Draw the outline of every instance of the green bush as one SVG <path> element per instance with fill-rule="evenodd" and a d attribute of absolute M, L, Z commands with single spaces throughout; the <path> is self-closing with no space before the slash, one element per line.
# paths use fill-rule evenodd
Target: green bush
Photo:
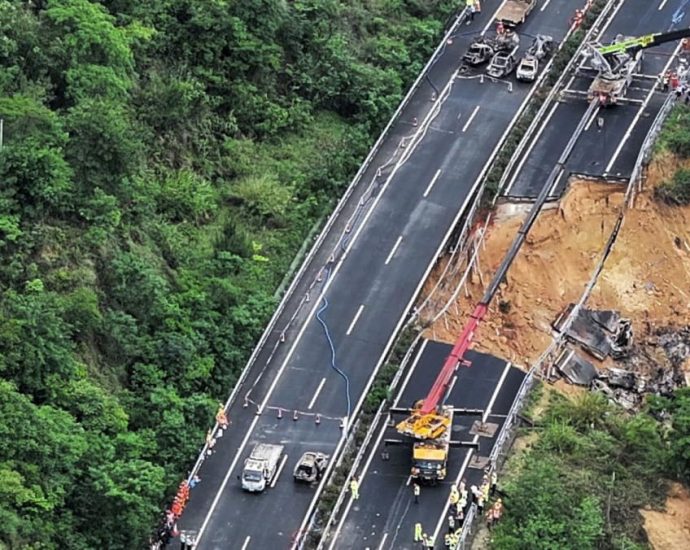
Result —
<path fill-rule="evenodd" d="M 659 185 L 655 189 L 655 197 L 669 204 L 676 205 L 685 205 L 690 204 L 690 169 L 681 168 L 675 173 L 670 181 L 666 181 Z M 688 133 L 689 143 L 690 145 L 690 133 Z"/>

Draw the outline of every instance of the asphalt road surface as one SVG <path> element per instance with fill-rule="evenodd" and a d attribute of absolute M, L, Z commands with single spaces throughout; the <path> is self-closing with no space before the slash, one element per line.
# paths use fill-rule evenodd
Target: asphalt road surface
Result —
<path fill-rule="evenodd" d="M 178 527 L 198 532 L 198 549 L 245 549 L 286 548 L 291 545 L 314 499 L 315 489 L 294 484 L 290 473 L 301 454 L 309 449 L 335 454 L 342 440 L 341 418 L 355 412 L 440 249 L 466 206 L 484 168 L 530 90 L 530 85 L 514 86 L 512 93 L 504 82 L 482 84 L 478 79 L 450 79 L 473 35 L 490 25 L 499 1 L 484 1 L 483 13 L 457 35 L 430 72 L 431 85 L 420 87 L 363 179 L 376 182 L 376 193 L 356 226 L 346 237 L 345 251 L 334 263 L 328 263 L 328 256 L 319 251 L 310 268 L 315 276 L 322 260 L 327 266 L 322 281 L 266 369 L 268 351 L 262 350 L 246 380 L 242 395 L 251 388 L 249 405 L 245 408 L 240 398 L 229 410 L 231 425 L 202 466 L 200 474 L 202 481 L 195 489 Z M 274 486 L 261 495 L 244 494 L 237 479 L 245 459 L 258 442 L 282 443 L 288 456 Z M 568 19 L 582 0 L 565 0 L 548 4 L 531 15 L 522 32 L 551 34 L 558 40 L 565 36 Z M 333 368 L 331 348 L 322 325 L 314 315 L 325 302 L 318 299 L 318 292 L 323 292 L 328 304 L 322 313 L 335 353 L 335 365 L 348 380 Z M 429 102 L 434 88 L 440 92 L 436 104 Z M 339 239 L 337 235 L 326 240 L 324 251 Z M 356 202 L 343 210 L 349 214 L 358 206 Z M 408 138 L 405 149 L 398 146 L 403 136 Z M 377 168 L 386 165 L 378 178 Z M 278 419 L 278 409 L 285 411 Z"/>
<path fill-rule="evenodd" d="M 641 102 L 621 105 L 597 110 L 577 142 L 561 176 L 554 184 L 549 197 L 558 198 L 565 190 L 569 177 L 574 174 L 595 177 L 606 177 L 629 179 L 642 144 L 665 98 L 653 78 L 638 77 L 633 80 L 626 97 Z M 515 168 L 503 194 L 509 198 L 533 198 L 538 195 L 543 184 L 588 107 L 587 99 L 567 98 L 554 104 L 535 136 L 532 146 L 527 148 Z M 617 35 L 636 36 L 686 27 L 690 19 L 690 8 L 687 15 L 679 7 L 685 4 L 685 0 L 652 1 L 646 2 L 628 0 L 622 4 L 599 38 L 600 43 L 610 43 Z M 664 72 L 671 62 L 671 56 L 678 45 L 676 41 L 646 51 L 637 73 L 655 77 Z M 591 77 L 585 75 L 574 77 L 567 88 L 573 90 L 586 91 L 592 81 Z M 603 126 L 599 127 L 595 120 L 602 116 Z"/>
<path fill-rule="evenodd" d="M 437 532 L 436 541 L 441 546 L 445 525 L 446 510 L 451 484 L 462 478 L 466 479 L 467 489 L 473 484 L 480 484 L 484 470 L 471 467 L 471 458 L 476 452 L 466 447 L 451 448 L 447 478 L 435 486 L 422 486 L 419 504 L 415 504 L 410 479 L 411 451 L 409 446 L 385 446 L 385 440 L 400 438 L 394 428 L 387 426 L 387 418 L 383 418 L 379 426 L 375 426 L 376 443 L 360 476 L 360 498 L 356 501 L 350 500 L 346 506 L 337 527 L 332 530 L 329 549 L 369 549 L 386 550 L 419 548 L 413 541 L 414 524 L 420 522 L 428 535 Z M 467 357 L 472 363 L 471 367 L 459 369 L 446 403 L 460 408 L 484 410 L 483 418 L 486 422 L 497 425 L 494 437 L 480 437 L 478 456 L 488 457 L 525 376 L 524 372 L 492 356 L 470 351 Z M 445 358 L 453 346 L 436 342 L 425 341 L 414 360 L 410 375 L 403 385 L 395 403 L 395 407 L 410 407 L 414 401 L 425 396 Z M 465 416 L 455 415 L 451 437 L 456 441 L 472 441 L 474 436 L 469 433 L 478 416 L 469 415 Z M 382 458 L 384 449 L 390 455 L 388 461 Z M 394 421 L 403 420 L 395 416 Z"/>

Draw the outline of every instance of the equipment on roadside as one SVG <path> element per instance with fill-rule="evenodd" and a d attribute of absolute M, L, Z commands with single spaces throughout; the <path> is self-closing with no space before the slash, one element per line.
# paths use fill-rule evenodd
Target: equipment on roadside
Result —
<path fill-rule="evenodd" d="M 312 483 L 320 480 L 328 464 L 329 456 L 320 452 L 313 452 L 309 451 L 304 453 L 297 463 L 294 470 L 293 475 L 295 481 L 302 482 Z"/>
<path fill-rule="evenodd" d="M 535 6 L 538 0 L 506 0 L 496 15 L 496 20 L 506 26 L 513 27 L 524 22 Z"/>
<path fill-rule="evenodd" d="M 280 445 L 260 443 L 255 446 L 250 455 L 245 461 L 241 479 L 242 488 L 247 491 L 252 492 L 262 492 L 273 479 L 277 472 L 278 466 L 284 450 L 284 446 Z"/>
<path fill-rule="evenodd" d="M 642 51 L 669 42 L 690 37 L 690 28 L 664 33 L 651 34 L 640 37 L 629 37 L 617 36 L 611 44 L 603 46 L 597 43 L 588 44 L 584 54 L 597 75 L 587 91 L 588 102 L 596 98 L 603 107 L 617 104 L 624 96 L 633 78 L 634 74 L 638 72 L 642 59 Z"/>

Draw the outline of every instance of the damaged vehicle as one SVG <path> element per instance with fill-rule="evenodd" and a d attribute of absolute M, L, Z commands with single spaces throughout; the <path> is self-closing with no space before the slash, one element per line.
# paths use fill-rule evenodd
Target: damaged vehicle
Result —
<path fill-rule="evenodd" d="M 296 482 L 302 482 L 311 483 L 320 480 L 328 464 L 329 456 L 320 452 L 305 452 L 297 463 L 294 470 L 293 477 Z"/>

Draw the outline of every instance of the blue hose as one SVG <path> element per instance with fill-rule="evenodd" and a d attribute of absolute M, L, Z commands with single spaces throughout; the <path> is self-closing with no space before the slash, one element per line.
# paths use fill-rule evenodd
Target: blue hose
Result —
<path fill-rule="evenodd" d="M 350 383 L 348 376 L 336 365 L 336 354 L 334 344 L 327 324 L 321 316 L 324 311 L 328 308 L 329 304 L 325 296 L 322 296 L 322 304 L 316 313 L 316 317 L 322 326 L 331 351 L 331 368 L 337 372 L 344 380 L 346 385 L 347 417 L 349 417 L 351 413 L 351 406 Z M 330 275 L 330 268 L 324 280 L 327 281 Z"/>

